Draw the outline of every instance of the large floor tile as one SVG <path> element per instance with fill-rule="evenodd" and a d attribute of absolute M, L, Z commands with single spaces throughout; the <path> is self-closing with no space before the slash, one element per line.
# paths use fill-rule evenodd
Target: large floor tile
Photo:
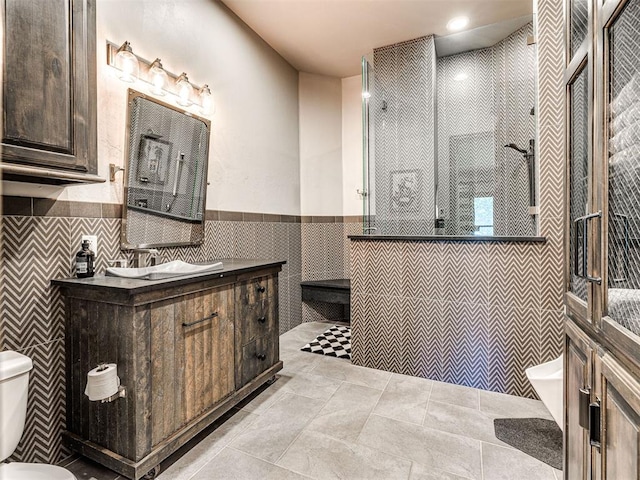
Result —
<path fill-rule="evenodd" d="M 307 397 L 328 400 L 338 389 L 343 382 L 326 377 L 309 373 L 287 374 L 280 373 L 278 381 L 281 385 L 281 390 L 284 391 Z"/>
<path fill-rule="evenodd" d="M 396 374 L 393 374 L 390 379 L 379 401 L 374 410 L 375 414 L 411 423 L 422 424 L 427 408 L 428 401 L 432 386 L 432 381 L 420 378 Z"/>
<path fill-rule="evenodd" d="M 424 421 L 424 426 L 431 428 L 469 437 L 477 440 L 484 441 L 504 446 L 508 446 L 495 437 L 495 433 L 493 421 L 496 416 L 473 408 L 463 407 L 456 405 L 430 401 Z"/>
<path fill-rule="evenodd" d="M 286 392 L 281 398 L 259 416 L 257 420 L 231 442 L 231 446 L 258 458 L 271 462 L 275 462 L 299 434 L 309 421 L 319 413 L 325 403 L 324 401 L 296 395 Z"/>
<path fill-rule="evenodd" d="M 334 358 L 328 358 L 326 361 L 318 363 L 311 373 L 325 376 L 334 379 L 381 390 L 384 390 L 391 376 L 391 372 L 386 372 L 353 365 L 346 360 Z"/>
<path fill-rule="evenodd" d="M 470 408 L 479 408 L 479 403 L 478 390 L 473 388 L 441 382 L 433 382 L 430 400 L 462 406 Z"/>
<path fill-rule="evenodd" d="M 412 480 L 467 480 L 467 478 L 463 477 L 450 473 L 442 471 L 435 470 L 431 467 L 420 464 L 413 462 L 411 473 L 409 479 Z"/>
<path fill-rule="evenodd" d="M 427 467 L 452 473 L 473 479 L 481 479 L 481 459 L 480 442 L 469 438 L 382 417 L 371 414 L 357 442 L 380 451 L 406 458 Z"/>
<path fill-rule="evenodd" d="M 355 442 L 364 425 L 379 399 L 382 392 L 379 390 L 343 382 L 340 387 L 327 403 L 316 417 L 312 420 L 306 429 L 323 433 L 332 437 L 348 441 Z"/>
<path fill-rule="evenodd" d="M 486 443 L 482 443 L 482 458 L 483 464 L 484 480 L 555 480 L 555 476 L 553 468 L 520 451 Z"/>
<path fill-rule="evenodd" d="M 305 477 L 285 469 L 229 447 L 227 447 L 212 460 L 202 467 L 192 479 L 197 480 L 226 479 L 224 480 L 247 480 L 251 479 L 270 480 L 303 480 Z"/>
<path fill-rule="evenodd" d="M 283 388 L 283 382 L 279 382 L 279 379 L 256 394 L 253 394 L 238 405 L 238 407 L 244 411 L 256 414 L 260 414 L 264 412 L 269 408 L 286 393 Z"/>
<path fill-rule="evenodd" d="M 295 440 L 277 464 L 310 477 L 318 479 L 382 480 L 407 479 L 412 465 L 410 461 L 376 451 L 367 447 L 339 440 L 317 432 L 305 431 Z"/>
<path fill-rule="evenodd" d="M 541 401 L 522 397 L 487 391 L 479 391 L 480 399 L 480 408 L 482 411 L 494 414 L 504 418 L 542 418 L 554 420 L 547 409 Z"/>
<path fill-rule="evenodd" d="M 162 480 L 188 480 L 237 436 L 259 417 L 254 414 L 242 411 L 236 411 L 233 416 L 227 419 L 216 429 L 177 460 L 157 477 Z"/>

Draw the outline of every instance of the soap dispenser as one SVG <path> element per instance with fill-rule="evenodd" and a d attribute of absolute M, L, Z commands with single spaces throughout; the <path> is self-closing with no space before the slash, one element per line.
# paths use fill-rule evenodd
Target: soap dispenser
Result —
<path fill-rule="evenodd" d="M 95 254 L 89 249 L 90 243 L 87 239 L 82 242 L 82 248 L 76 255 L 76 274 L 78 278 L 85 278 L 94 276 L 94 270 Z"/>

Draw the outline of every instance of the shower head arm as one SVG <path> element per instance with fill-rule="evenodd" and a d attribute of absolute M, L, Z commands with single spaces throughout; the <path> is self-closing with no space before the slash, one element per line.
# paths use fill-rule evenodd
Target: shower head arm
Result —
<path fill-rule="evenodd" d="M 520 153 L 524 155 L 528 155 L 528 151 L 524 149 L 519 148 L 516 144 L 512 143 L 509 144 L 505 145 L 504 144 L 504 148 L 509 148 L 519 152 Z"/>

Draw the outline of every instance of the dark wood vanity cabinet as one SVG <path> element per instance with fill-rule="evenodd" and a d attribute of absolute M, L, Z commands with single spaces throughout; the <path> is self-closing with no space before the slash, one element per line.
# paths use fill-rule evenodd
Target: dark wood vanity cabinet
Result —
<path fill-rule="evenodd" d="M 140 478 L 247 396 L 273 377 L 282 367 L 278 352 L 278 275 L 282 262 L 223 261 L 225 271 L 196 277 L 157 281 L 133 280 L 105 277 L 52 281 L 62 287 L 66 310 L 67 388 L 67 429 L 63 438 L 72 449 L 132 479 Z M 84 392 L 87 380 L 87 372 L 102 362 L 117 364 L 119 377 L 127 395 L 107 403 L 90 402 Z"/>
<path fill-rule="evenodd" d="M 3 110 L 2 135 L 2 169 L 5 179 L 57 184 L 105 181 L 97 176 L 96 83 L 96 25 L 95 0 L 3 0 L 4 33 Z"/>

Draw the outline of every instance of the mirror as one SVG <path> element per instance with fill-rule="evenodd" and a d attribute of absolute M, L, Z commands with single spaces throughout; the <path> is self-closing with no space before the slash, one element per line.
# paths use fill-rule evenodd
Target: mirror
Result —
<path fill-rule="evenodd" d="M 121 249 L 195 245 L 203 244 L 204 239 L 204 222 L 206 203 L 206 184 L 210 125 L 209 121 L 133 90 L 128 90 L 128 121 L 126 143 L 128 147 L 125 181 L 123 220 L 121 243 Z"/>

